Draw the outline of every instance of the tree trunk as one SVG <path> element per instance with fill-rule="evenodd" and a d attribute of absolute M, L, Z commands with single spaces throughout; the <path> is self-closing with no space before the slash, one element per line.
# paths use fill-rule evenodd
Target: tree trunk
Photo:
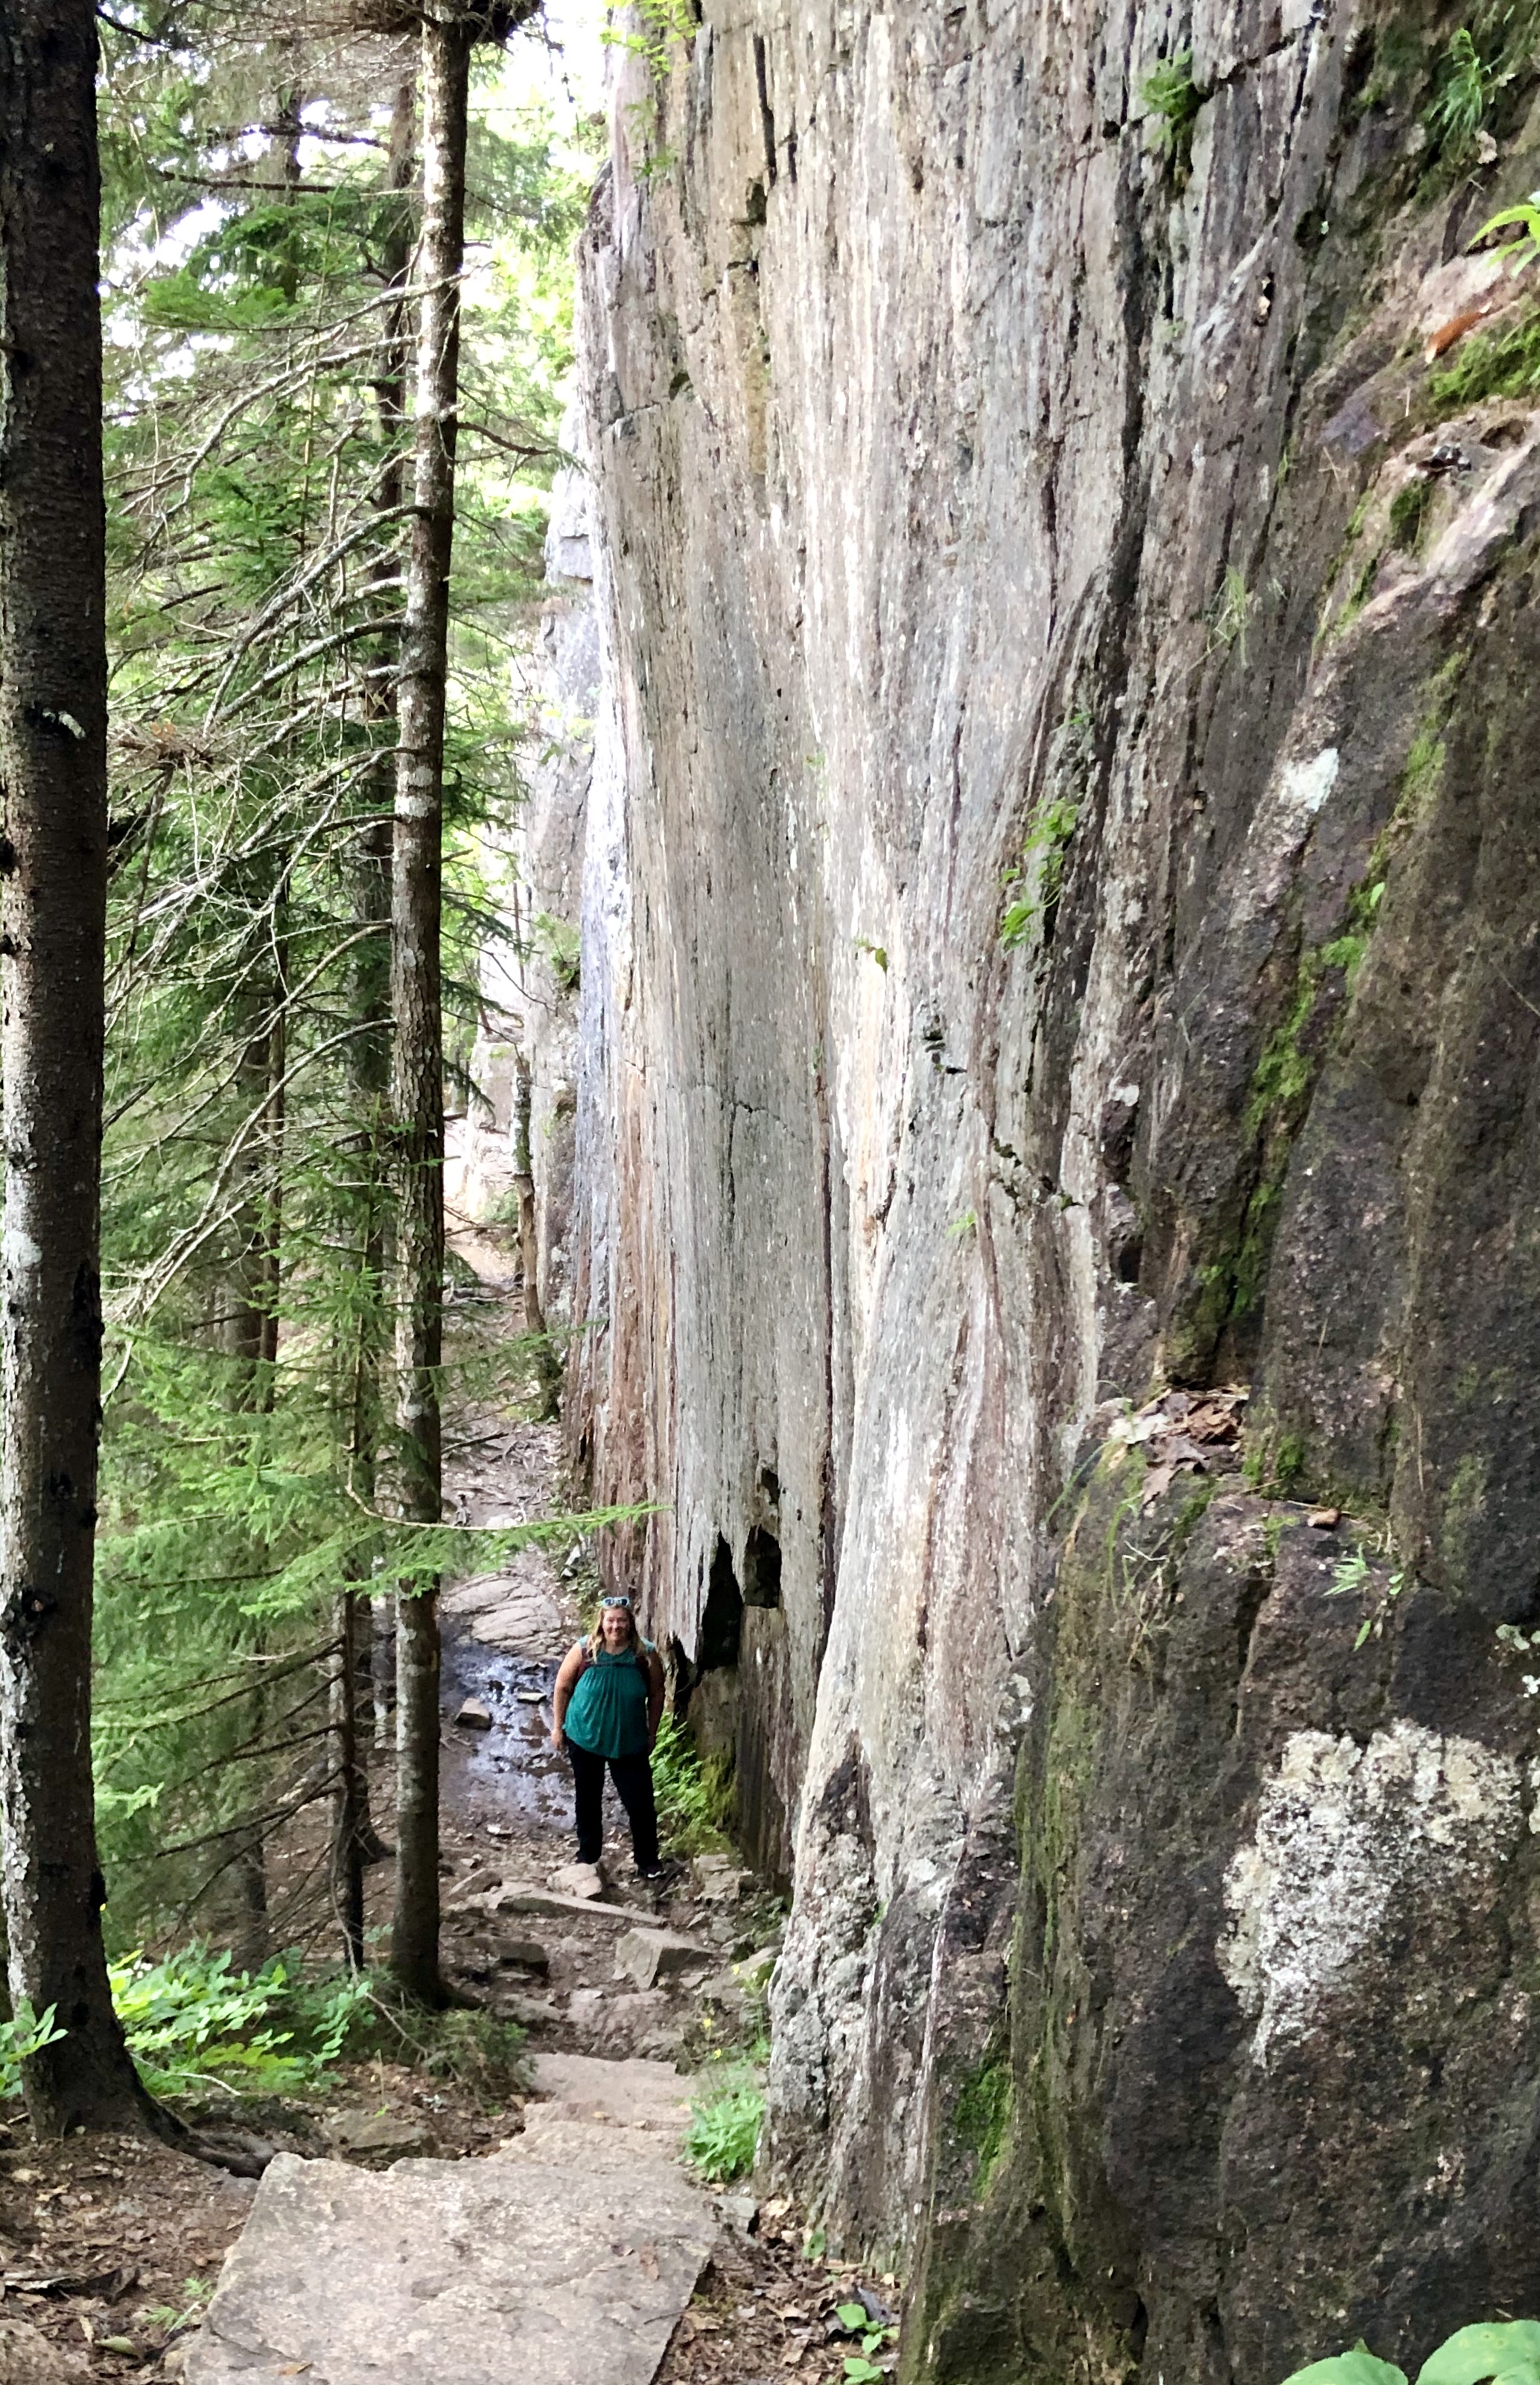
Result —
<path fill-rule="evenodd" d="M 364 1830 L 368 1821 L 367 1783 L 357 1742 L 356 1670 L 357 1652 L 357 1621 L 361 1601 L 345 1588 L 338 1596 L 331 1687 L 331 1717 L 332 1742 L 332 1880 L 333 1905 L 349 1969 L 360 1970 L 364 1963 Z"/>
<path fill-rule="evenodd" d="M 361 1117 L 361 1166 L 366 1206 L 350 1441 L 351 1487 L 363 1505 L 372 1507 L 378 1488 L 388 1250 L 385 1171 L 390 1079 L 390 927 L 395 739 L 382 737 L 380 761 L 364 793 L 369 815 L 354 849 L 354 910 L 358 925 L 371 932 L 355 949 L 352 1015 L 367 1030 L 350 1047 Z M 347 1959 L 355 1968 L 363 1962 L 363 1869 L 387 1853 L 372 1820 L 365 1746 L 357 1721 L 357 1662 L 368 1631 L 377 1748 L 385 1744 L 389 1673 L 383 1671 L 372 1609 L 355 1579 L 339 1593 L 336 1613 L 337 1660 L 331 1683 L 333 1738 L 332 1892 Z M 414 161 L 415 80 L 407 75 L 397 86 L 393 110 L 386 186 L 394 201 L 382 243 L 382 267 L 394 301 L 385 308 L 374 388 L 382 443 L 391 457 L 380 478 L 377 499 L 387 542 L 393 542 L 406 477 L 400 444 L 405 418 Z M 397 702 L 390 667 L 399 662 L 399 636 L 387 631 L 373 647 L 379 673 L 364 681 L 363 712 L 378 734 L 394 727 Z"/>
<path fill-rule="evenodd" d="M 443 777 L 449 577 L 453 531 L 467 106 L 471 26 L 429 14 L 422 22 L 423 223 L 419 253 L 420 301 L 416 396 L 415 491 L 399 688 L 399 730 L 393 851 L 392 967 L 392 1099 L 398 1162 L 396 1366 L 400 1513 L 409 1520 L 437 1524 L 442 1513 L 439 1392 L 444 1260 L 444 1146 L 440 943 Z M 391 1967 L 402 1990 L 425 2003 L 444 2000 L 439 1967 L 438 1804 L 440 1658 L 436 1582 L 400 1597 L 397 1634 L 397 1867 Z"/>
<path fill-rule="evenodd" d="M 271 1413 L 275 1401 L 281 1254 L 287 972 L 282 884 L 275 892 L 270 868 L 253 875 L 243 892 L 256 917 L 248 970 L 235 1000 L 240 1050 L 234 1077 L 237 1125 L 256 1118 L 237 1167 L 233 1246 L 224 1285 L 219 1339 L 231 1363 L 226 1403 L 234 1414 Z M 259 1969 L 269 1953 L 264 1826 L 257 1822 L 234 1860 L 236 1901 L 232 1927 L 238 1959 L 246 1968 Z M 258 1670 L 243 1726 L 255 1744 L 266 1736 L 266 1684 Z M 252 1776 L 251 1806 L 259 1815 L 268 1803 L 260 1764 Z M 252 1653 L 263 1651 L 262 1627 L 257 1627 Z"/>
<path fill-rule="evenodd" d="M 91 1763 L 91 1638 L 100 1377 L 99 1197 L 106 846 L 106 730 L 94 22 L 90 0 L 0 0 L 0 774 L 6 805 L 0 859 L 5 1183 L 0 1383 L 0 1818 L 10 1989 L 68 2033 L 25 2065 L 27 2107 L 39 2133 L 137 2124 L 149 2110 L 112 2006 L 104 1955 Z"/>

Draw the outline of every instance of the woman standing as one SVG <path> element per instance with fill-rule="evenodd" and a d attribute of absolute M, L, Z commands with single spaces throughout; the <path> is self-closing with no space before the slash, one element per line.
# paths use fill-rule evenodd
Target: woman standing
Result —
<path fill-rule="evenodd" d="M 629 1818 L 637 1873 L 654 1882 L 661 1877 L 650 1759 L 664 1705 L 664 1671 L 656 1649 L 640 1636 L 629 1595 L 616 1594 L 604 1597 L 597 1627 L 590 1637 L 574 1644 L 562 1662 L 555 1686 L 552 1745 L 570 1754 L 573 1768 L 579 1862 L 596 1867 L 603 1850 L 602 1800 L 606 1764 Z"/>

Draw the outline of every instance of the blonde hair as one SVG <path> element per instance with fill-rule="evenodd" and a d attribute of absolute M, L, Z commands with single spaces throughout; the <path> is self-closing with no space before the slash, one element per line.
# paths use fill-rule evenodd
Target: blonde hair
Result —
<path fill-rule="evenodd" d="M 598 1617 L 586 1643 L 590 1657 L 595 1656 L 607 1647 L 604 1632 L 604 1617 L 607 1607 L 611 1608 L 620 1605 L 620 1599 L 601 1599 Z M 645 1662 L 646 1645 L 641 1634 L 634 1609 L 627 1597 L 624 1609 L 630 1624 L 630 1650 L 640 1662 Z"/>

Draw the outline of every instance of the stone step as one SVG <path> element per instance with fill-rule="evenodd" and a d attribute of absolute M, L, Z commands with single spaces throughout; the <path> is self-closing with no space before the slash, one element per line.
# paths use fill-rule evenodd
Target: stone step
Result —
<path fill-rule="evenodd" d="M 645 1927 L 649 1917 L 645 1908 L 612 1904 L 590 1897 L 572 1895 L 536 1885 L 510 1881 L 463 1899 L 460 1910 L 478 1909 L 492 1917 L 509 1915 L 577 1915 Z"/>
<path fill-rule="evenodd" d="M 633 2157 L 666 2142 L 663 2131 L 584 2121 L 570 2111 L 575 2160 L 563 2165 L 547 2119 L 532 2144 L 486 2160 L 403 2161 L 383 2175 L 282 2154 L 270 2164 L 184 2366 L 188 2385 L 265 2385 L 282 2377 L 307 2376 L 313 2385 L 648 2385 L 708 2256 L 720 2225 L 710 2201 L 665 2157 Z M 632 2080 L 649 2112 L 666 2110 L 656 2082 Z M 600 2166 L 585 2139 L 589 2129 L 622 2159 Z M 663 2065 L 593 2063 L 593 2069 L 664 2072 Z M 620 2120 L 628 2097 L 613 2080 L 608 2089 Z"/>
<path fill-rule="evenodd" d="M 670 2064 L 640 2057 L 614 2060 L 557 2051 L 535 2054 L 528 2067 L 532 2084 L 538 2102 L 527 2107 L 527 2123 L 545 2127 L 554 2113 L 577 2120 L 603 2122 L 662 2137 L 671 2152 L 689 2124 L 689 2085 Z"/>

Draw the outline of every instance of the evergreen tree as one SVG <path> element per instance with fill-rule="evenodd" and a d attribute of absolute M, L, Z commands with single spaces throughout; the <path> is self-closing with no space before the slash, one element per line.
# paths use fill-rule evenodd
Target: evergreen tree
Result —
<path fill-rule="evenodd" d="M 24 2067 L 28 2109 L 39 2133 L 138 2124 L 149 2110 L 112 2005 L 105 1960 L 90 1754 L 93 1588 L 101 1351 L 98 1172 L 103 1087 L 103 971 L 107 857 L 106 682 L 94 23 L 90 0 L 0 0 L 0 782 L 4 789 L 4 841 L 0 847 L 0 965 L 3 968 L 4 1299 L 0 1304 L 0 1793 L 5 1912 L 13 2005 L 56 2024 Z"/>
<path fill-rule="evenodd" d="M 108 193 L 113 247 L 108 434 L 116 704 L 106 1213 L 109 1350 L 99 1748 L 119 1932 L 254 1934 L 263 1904 L 272 1943 L 310 1927 L 326 1890 L 351 1959 L 362 1954 L 362 1858 L 378 1852 L 354 1699 L 367 1655 L 366 1594 L 400 1579 L 414 1617 L 456 1539 L 429 1498 L 401 1517 L 411 1458 L 392 1412 L 390 1368 L 402 1143 L 392 1130 L 389 900 L 411 441 L 406 384 L 415 276 L 418 30 L 308 31 L 257 11 L 241 22 L 183 11 L 147 44 L 109 29 Z M 457 578 L 449 606 L 443 785 L 443 1076 L 456 1082 L 476 1030 L 481 950 L 495 927 L 482 857 L 518 795 L 508 660 L 534 581 L 539 524 L 508 479 L 549 469 L 564 328 L 532 335 L 528 292 L 548 293 L 582 196 L 540 125 L 499 138 L 472 118 L 470 203 L 479 230 L 502 233 L 461 394 Z M 317 1799 L 332 1804 L 332 1850 L 321 1877 L 257 1864 Z"/>

